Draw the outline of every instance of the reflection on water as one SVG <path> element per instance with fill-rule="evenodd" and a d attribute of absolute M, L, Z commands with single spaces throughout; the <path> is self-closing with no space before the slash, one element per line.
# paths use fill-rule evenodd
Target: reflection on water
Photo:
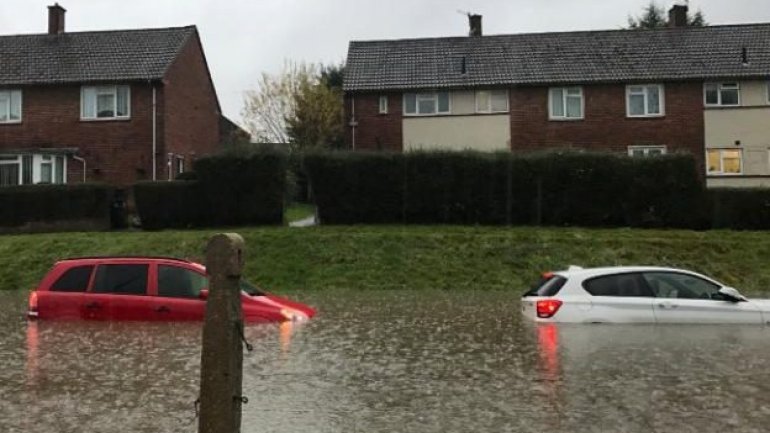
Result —
<path fill-rule="evenodd" d="M 337 292 L 291 295 L 319 307 L 321 314 L 307 323 L 247 327 L 246 337 L 255 349 L 244 357 L 244 394 L 250 398 L 243 415 L 243 432 L 616 432 L 699 432 L 766 431 L 770 416 L 770 329 L 758 327 L 656 326 L 538 326 L 520 321 L 517 294 L 496 293 L 378 293 Z M 0 294 L 0 432 L 195 432 L 194 405 L 198 390 L 201 324 L 45 322 L 25 322 L 23 294 Z"/>

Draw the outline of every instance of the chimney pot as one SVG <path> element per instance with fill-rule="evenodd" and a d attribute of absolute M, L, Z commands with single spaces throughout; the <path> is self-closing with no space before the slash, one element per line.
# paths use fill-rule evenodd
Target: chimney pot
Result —
<path fill-rule="evenodd" d="M 674 4 L 669 11 L 668 26 L 676 28 L 683 27 L 687 27 L 687 20 L 688 6 L 685 4 Z"/>
<path fill-rule="evenodd" d="M 482 15 L 474 14 L 468 14 L 469 20 L 470 31 L 469 32 L 469 36 L 478 37 L 482 36 Z"/>
<path fill-rule="evenodd" d="M 65 17 L 66 9 L 65 9 L 57 3 L 53 5 L 48 7 L 49 11 L 48 22 L 48 34 L 52 34 L 52 35 L 64 33 L 65 31 Z"/>

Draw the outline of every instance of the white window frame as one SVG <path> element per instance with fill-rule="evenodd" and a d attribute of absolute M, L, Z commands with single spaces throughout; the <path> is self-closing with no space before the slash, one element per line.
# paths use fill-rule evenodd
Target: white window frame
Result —
<path fill-rule="evenodd" d="M 665 155 L 668 153 L 666 145 L 634 145 L 632 146 L 628 146 L 628 155 L 632 157 L 634 156 L 634 151 L 639 151 L 640 149 L 643 153 L 643 156 L 646 157 L 652 156 L 648 153 L 653 150 L 660 150 L 661 155 Z"/>
<path fill-rule="evenodd" d="M 741 98 L 740 83 L 737 81 L 731 81 L 729 82 L 705 82 L 703 88 L 703 96 L 704 106 L 709 107 L 737 107 L 741 106 Z M 727 86 L 727 90 L 736 90 L 737 94 L 737 104 L 723 104 L 722 99 L 722 92 L 726 84 L 734 84 L 734 86 Z M 707 86 L 716 86 L 717 94 L 717 103 L 708 103 L 707 98 Z"/>
<path fill-rule="evenodd" d="M 386 95 L 383 95 L 379 96 L 379 105 L 378 110 L 379 114 L 388 114 L 388 96 Z"/>
<path fill-rule="evenodd" d="M 104 86 L 81 86 L 81 100 L 80 119 L 83 121 L 128 120 L 131 118 L 131 90 L 129 85 L 106 85 Z M 94 108 L 95 117 L 90 117 L 86 116 L 86 93 L 87 89 L 94 89 L 96 93 L 95 92 L 94 104 L 98 104 L 98 95 L 112 95 L 114 103 L 113 106 L 113 112 L 115 115 L 111 117 L 98 117 L 97 105 Z M 119 116 L 117 108 L 118 98 L 118 88 L 122 88 L 126 89 L 126 102 L 127 104 L 126 115 Z"/>
<path fill-rule="evenodd" d="M 707 148 L 705 158 L 706 164 L 706 169 L 707 175 L 732 176 L 739 176 L 744 174 L 744 153 L 742 148 Z M 740 156 L 739 163 L 740 161 L 740 171 L 736 173 L 728 172 L 724 172 L 724 159 L 723 152 L 726 151 L 738 151 Z M 709 171 L 709 151 L 720 151 L 720 165 L 719 170 L 715 171 Z"/>
<path fill-rule="evenodd" d="M 484 113 L 488 114 L 493 113 L 505 113 L 509 112 L 509 94 L 507 89 L 497 89 L 493 90 L 480 90 L 475 92 L 475 113 Z M 505 108 L 502 110 L 494 110 L 492 100 L 494 93 L 505 95 Z M 488 95 L 487 98 L 488 103 L 486 107 L 480 107 L 480 95 L 484 93 Z"/>
<path fill-rule="evenodd" d="M 0 101 L 5 102 L 6 108 L 9 117 L 5 120 L 0 119 L 0 124 L 17 124 L 22 122 L 23 114 L 23 97 L 21 89 L 6 89 L 4 90 L 0 90 Z M 11 114 L 13 97 L 14 95 L 18 96 L 19 104 L 19 119 L 11 119 Z"/>
<path fill-rule="evenodd" d="M 664 85 L 660 84 L 635 84 L 626 86 L 626 117 L 633 118 L 664 117 L 665 115 L 665 92 Z M 631 95 L 642 95 L 644 98 L 644 114 L 631 114 Z M 659 99 L 658 103 L 659 107 L 659 113 L 649 113 L 649 89 L 657 86 Z M 633 92 L 632 88 L 642 88 L 642 92 Z"/>
<path fill-rule="evenodd" d="M 175 155 L 174 167 L 173 168 L 175 173 L 175 177 L 185 172 L 185 157 L 182 155 Z"/>
<path fill-rule="evenodd" d="M 582 86 L 566 86 L 562 87 L 553 87 L 549 88 L 548 97 L 549 120 L 558 121 L 575 121 L 584 120 L 585 116 L 585 98 L 584 91 Z M 578 89 L 581 103 L 581 112 L 579 117 L 569 117 L 567 114 L 567 97 L 575 97 L 576 95 L 568 95 L 568 91 L 573 89 Z M 553 93 L 558 90 L 562 90 L 562 99 L 561 103 L 564 115 L 560 116 L 555 116 L 553 112 Z"/>
<path fill-rule="evenodd" d="M 42 176 L 42 164 L 51 164 L 51 180 L 50 184 L 59 184 L 56 180 L 60 177 L 62 180 L 61 184 L 67 184 L 67 171 L 68 165 L 66 156 L 62 154 L 0 154 L 0 157 L 9 158 L 15 158 L 15 160 L 0 160 L 0 165 L 19 165 L 19 177 L 17 185 L 30 185 L 23 183 L 24 177 L 24 156 L 31 156 L 32 160 L 31 185 L 42 183 L 41 174 Z M 56 162 L 58 158 L 62 158 L 63 163 L 61 168 L 62 172 L 58 172 Z"/>
<path fill-rule="evenodd" d="M 447 91 L 443 92 L 437 92 L 409 93 L 404 93 L 403 100 L 403 115 L 407 117 L 434 116 L 439 116 L 450 115 L 452 111 L 452 92 Z M 419 113 L 420 101 L 424 101 L 427 100 L 433 100 L 436 111 L 432 113 Z M 446 92 L 448 100 L 448 111 L 439 111 L 439 99 L 438 95 Z M 406 100 L 408 95 L 415 95 L 415 112 L 410 114 L 407 110 Z"/>

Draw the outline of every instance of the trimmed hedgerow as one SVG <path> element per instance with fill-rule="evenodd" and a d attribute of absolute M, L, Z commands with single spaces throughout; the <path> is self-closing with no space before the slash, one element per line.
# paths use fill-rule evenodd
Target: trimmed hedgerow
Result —
<path fill-rule="evenodd" d="M 674 155 L 651 158 L 632 158 L 605 153 L 561 152 L 521 155 L 506 153 L 449 152 L 381 153 L 338 153 L 308 154 L 303 162 L 310 179 L 321 222 L 328 224 L 383 223 L 406 224 L 529 224 L 550 225 L 696 227 L 703 224 L 703 188 L 692 156 Z"/>
<path fill-rule="evenodd" d="M 251 153 L 231 153 L 199 159 L 194 163 L 195 181 L 155 182 L 143 182 L 135 185 L 135 193 L 137 209 L 144 228 L 153 229 L 171 228 L 282 224 L 284 197 L 286 186 L 286 156 L 275 152 L 255 152 Z"/>
<path fill-rule="evenodd" d="M 112 187 L 102 184 L 73 184 L 57 185 L 27 185 L 0 188 L 0 227 L 9 228 L 22 228 L 27 227 L 33 230 L 50 228 L 54 230 L 81 229 L 108 229 L 110 225 L 110 207 L 114 191 Z"/>
<path fill-rule="evenodd" d="M 770 229 L 770 189 L 728 188 L 709 189 L 712 227 L 747 230 L 765 230 Z"/>

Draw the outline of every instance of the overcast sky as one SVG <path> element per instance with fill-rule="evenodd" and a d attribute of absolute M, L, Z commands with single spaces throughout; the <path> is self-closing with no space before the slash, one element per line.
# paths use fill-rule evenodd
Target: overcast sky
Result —
<path fill-rule="evenodd" d="M 181 26 L 194 24 L 198 26 L 213 78 L 225 115 L 240 123 L 244 90 L 256 88 L 257 78 L 262 71 L 273 73 L 280 71 L 285 60 L 332 63 L 344 61 L 349 40 L 383 39 L 467 35 L 467 20 L 458 10 L 483 14 L 484 34 L 603 29 L 615 29 L 626 25 L 628 14 L 639 14 L 648 0 L 188 0 L 60 0 L 60 4 L 67 9 L 66 31 L 76 31 Z M 770 22 L 770 0 L 691 0 L 691 10 L 701 9 L 710 24 Z M 47 32 L 47 7 L 53 0 L 0 0 L 0 35 Z M 658 2 L 668 8 L 670 1 Z"/>

